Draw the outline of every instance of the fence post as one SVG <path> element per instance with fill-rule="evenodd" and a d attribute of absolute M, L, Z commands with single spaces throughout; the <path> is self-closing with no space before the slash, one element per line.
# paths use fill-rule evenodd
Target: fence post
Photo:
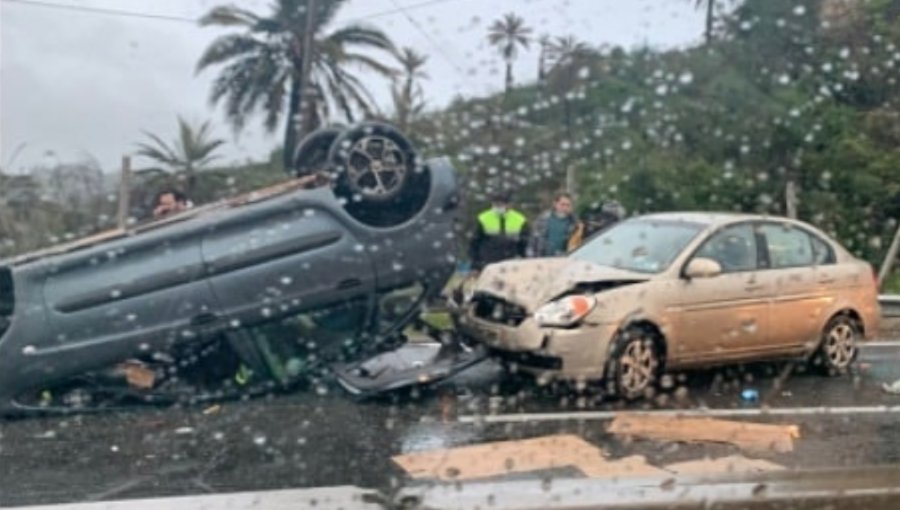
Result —
<path fill-rule="evenodd" d="M 896 259 L 898 251 L 900 248 L 900 223 L 898 227 L 888 250 L 888 252 L 881 266 L 878 276 L 878 284 L 880 289 L 885 279 L 891 271 L 893 264 Z"/>
<path fill-rule="evenodd" d="M 130 192 L 131 170 L 131 164 L 130 157 L 126 155 L 122 159 L 122 164 L 119 189 L 118 204 L 117 227 L 123 230 L 127 227 L 128 215 L 130 208 Z"/>

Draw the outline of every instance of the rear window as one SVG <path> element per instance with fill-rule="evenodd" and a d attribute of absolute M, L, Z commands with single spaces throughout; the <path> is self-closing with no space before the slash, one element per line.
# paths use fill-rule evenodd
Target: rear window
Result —
<path fill-rule="evenodd" d="M 811 266 L 815 264 L 818 258 L 814 249 L 813 238 L 806 231 L 787 224 L 765 224 L 760 227 L 760 233 L 766 238 L 770 267 L 775 268 L 785 268 Z M 823 256 L 828 258 L 828 252 L 824 251 Z"/>

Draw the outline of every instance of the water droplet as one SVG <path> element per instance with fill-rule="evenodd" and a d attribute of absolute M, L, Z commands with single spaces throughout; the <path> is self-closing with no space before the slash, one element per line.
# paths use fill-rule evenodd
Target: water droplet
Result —
<path fill-rule="evenodd" d="M 253 439 L 254 444 L 258 446 L 263 446 L 267 443 L 267 439 L 266 436 L 262 435 L 255 435 Z"/>
<path fill-rule="evenodd" d="M 789 75 L 785 74 L 781 74 L 778 78 L 778 83 L 782 85 L 786 85 L 790 83 L 790 79 Z"/>
<path fill-rule="evenodd" d="M 801 16 L 805 14 L 806 12 L 806 7 L 803 5 L 797 5 L 793 10 L 794 15 Z"/>
<path fill-rule="evenodd" d="M 32 355 L 36 353 L 37 349 L 32 345 L 27 345 L 23 347 L 22 352 L 23 355 Z"/>
<path fill-rule="evenodd" d="M 668 85 L 664 84 L 661 84 L 656 87 L 655 91 L 657 95 L 663 96 L 667 94 L 668 92 Z"/>
<path fill-rule="evenodd" d="M 293 279 L 289 276 L 285 276 L 280 279 L 281 284 L 285 286 L 291 285 L 293 283 Z"/>
<path fill-rule="evenodd" d="M 694 78 L 693 74 L 689 71 L 686 71 L 680 75 L 678 79 L 681 84 L 687 85 L 692 83 Z"/>

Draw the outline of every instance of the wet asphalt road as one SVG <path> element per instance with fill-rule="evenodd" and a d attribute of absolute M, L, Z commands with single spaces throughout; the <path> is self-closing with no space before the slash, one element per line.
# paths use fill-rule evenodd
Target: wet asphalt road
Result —
<path fill-rule="evenodd" d="M 0 506 L 9 506 L 291 488 L 350 485 L 386 491 L 411 482 L 389 457 L 412 451 L 559 433 L 576 433 L 616 458 L 641 453 L 654 465 L 740 453 L 735 447 L 720 444 L 682 445 L 638 440 L 627 442 L 604 432 L 609 418 L 601 412 L 625 409 L 708 409 L 751 414 L 760 408 L 776 410 L 776 415 L 738 416 L 734 419 L 800 425 L 802 433 L 792 453 L 755 455 L 794 468 L 900 464 L 900 408 L 881 411 L 873 406 L 900 406 L 900 396 L 885 395 L 880 385 L 900 378 L 900 340 L 864 348 L 855 374 L 834 378 L 788 372 L 785 365 L 772 364 L 674 375 L 667 391 L 656 399 L 630 405 L 580 395 L 567 388 L 537 387 L 533 382 L 506 379 L 492 362 L 480 364 L 433 388 L 401 392 L 376 401 L 355 401 L 334 383 L 292 394 L 224 404 L 219 408 L 144 409 L 122 413 L 0 421 Z M 740 400 L 740 391 L 750 387 L 759 390 L 762 402 L 751 403 Z M 516 421 L 520 413 L 533 413 L 541 419 Z M 826 406 L 835 414 L 823 415 L 811 407 Z M 551 474 L 560 477 L 578 476 L 565 470 Z"/>

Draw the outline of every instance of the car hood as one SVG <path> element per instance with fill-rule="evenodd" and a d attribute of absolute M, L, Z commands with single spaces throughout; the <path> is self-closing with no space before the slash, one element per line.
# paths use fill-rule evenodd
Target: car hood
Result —
<path fill-rule="evenodd" d="M 487 266 L 480 276 L 473 289 L 475 293 L 487 293 L 524 307 L 527 311 L 532 312 L 542 305 L 559 296 L 580 286 L 587 286 L 593 293 L 623 284 L 639 283 L 650 279 L 650 275 L 567 258 L 546 258 L 510 261 Z"/>

